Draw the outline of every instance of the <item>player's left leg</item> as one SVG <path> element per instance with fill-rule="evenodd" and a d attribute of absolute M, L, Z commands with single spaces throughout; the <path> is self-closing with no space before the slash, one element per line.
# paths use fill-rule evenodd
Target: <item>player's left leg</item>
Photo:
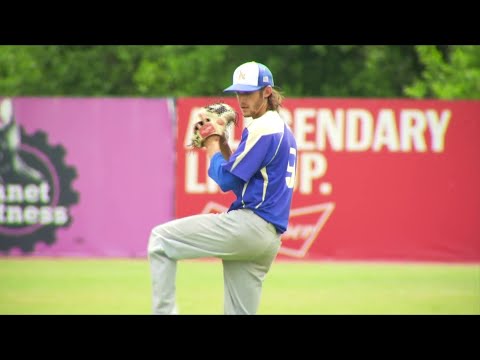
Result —
<path fill-rule="evenodd" d="M 153 314 L 177 314 L 175 287 L 176 272 L 177 266 L 177 261 L 166 256 L 161 244 L 162 243 L 157 242 L 153 245 L 155 249 L 150 248 L 149 255 L 148 254 L 151 272 L 152 288 L 153 293 L 152 296 L 153 302 L 152 304 Z"/>
<path fill-rule="evenodd" d="M 261 297 L 263 282 L 278 252 L 280 245 L 280 240 L 274 242 L 259 258 L 254 261 L 241 261 L 223 260 L 224 278 L 224 313 L 227 315 L 253 315 L 257 313 Z"/>
<path fill-rule="evenodd" d="M 155 227 L 151 233 L 148 248 L 152 277 L 154 313 L 163 314 L 170 314 L 173 310 L 175 303 L 175 285 L 176 261 L 184 259 L 215 257 L 231 261 L 245 261 L 254 262 L 260 266 L 259 276 L 268 269 L 273 258 L 270 252 L 276 251 L 280 245 L 280 238 L 273 226 L 248 209 L 240 209 L 220 214 L 202 214 L 174 220 Z M 226 279 L 232 278 L 231 288 L 236 291 L 236 282 L 235 278 L 240 277 L 234 269 L 230 271 L 226 269 Z M 238 296 L 242 296 L 242 290 Z"/>

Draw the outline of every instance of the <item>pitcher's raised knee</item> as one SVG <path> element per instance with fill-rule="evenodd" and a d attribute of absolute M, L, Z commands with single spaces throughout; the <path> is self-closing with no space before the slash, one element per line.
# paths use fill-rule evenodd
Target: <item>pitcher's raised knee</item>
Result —
<path fill-rule="evenodd" d="M 157 225 L 159 226 L 154 227 L 151 231 L 148 243 L 148 255 L 150 256 L 153 254 L 160 252 L 164 252 L 164 250 L 161 244 L 161 231 L 162 225 Z"/>

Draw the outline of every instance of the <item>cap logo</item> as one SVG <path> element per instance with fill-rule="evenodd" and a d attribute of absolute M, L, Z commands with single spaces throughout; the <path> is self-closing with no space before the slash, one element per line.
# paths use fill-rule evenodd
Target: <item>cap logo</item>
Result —
<path fill-rule="evenodd" d="M 263 78 L 263 82 L 265 83 L 269 82 L 269 80 L 268 76 L 264 76 Z"/>
<path fill-rule="evenodd" d="M 241 80 L 245 80 L 245 74 L 241 71 L 239 71 L 238 79 Z"/>

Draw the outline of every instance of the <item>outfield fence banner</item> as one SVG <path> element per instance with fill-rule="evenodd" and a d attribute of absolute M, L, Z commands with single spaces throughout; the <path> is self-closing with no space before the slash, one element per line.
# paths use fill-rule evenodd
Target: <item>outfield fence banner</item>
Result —
<path fill-rule="evenodd" d="M 461 101 L 374 99 L 305 98 L 285 100 L 281 115 L 293 130 L 298 146 L 297 175 L 289 227 L 283 235 L 279 258 L 290 259 L 470 262 L 480 262 L 480 101 Z M 205 150 L 195 151 L 188 146 L 199 108 L 213 102 L 221 100 L 233 106 L 241 113 L 235 98 L 205 98 L 181 98 L 177 100 L 177 144 L 175 216 L 182 217 L 194 214 L 225 211 L 234 199 L 232 193 L 223 193 L 207 175 L 208 161 Z M 230 144 L 234 150 L 238 145 L 244 124 L 242 118 L 239 124 L 231 133 Z"/>
<path fill-rule="evenodd" d="M 0 99 L 0 255 L 145 257 L 150 233 L 153 226 L 173 218 L 174 164 L 174 103 L 172 99 L 19 97 Z"/>

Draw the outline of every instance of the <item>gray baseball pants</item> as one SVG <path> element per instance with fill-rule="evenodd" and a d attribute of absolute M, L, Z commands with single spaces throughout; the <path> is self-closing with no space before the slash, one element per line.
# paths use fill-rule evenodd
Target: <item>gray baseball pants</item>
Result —
<path fill-rule="evenodd" d="M 224 282 L 224 314 L 256 314 L 259 306 L 263 281 L 281 246 L 280 236 L 276 231 L 273 225 L 267 222 L 248 209 L 239 209 L 227 213 L 215 214 L 201 214 L 174 220 L 156 227 L 152 230 L 148 246 L 148 254 L 151 270 L 152 282 L 153 314 L 174 314 L 176 307 L 176 260 L 213 257 L 222 259 Z"/>

